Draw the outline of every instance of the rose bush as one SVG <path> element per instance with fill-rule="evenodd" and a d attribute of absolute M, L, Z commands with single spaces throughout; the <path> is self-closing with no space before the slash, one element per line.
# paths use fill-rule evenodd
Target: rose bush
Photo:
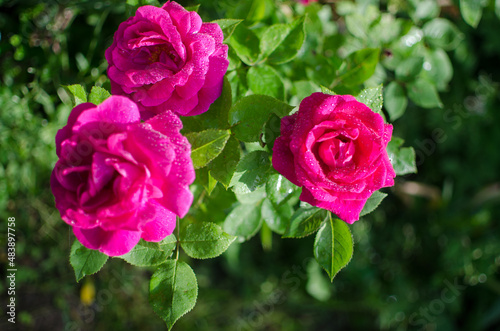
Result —
<path fill-rule="evenodd" d="M 228 46 L 222 44 L 224 37 L 221 29 L 217 23 L 203 23 L 197 12 L 189 12 L 175 2 L 167 2 L 160 8 L 152 6 L 139 7 L 135 15 L 119 25 L 115 34 L 113 44 L 104 52 L 109 65 L 108 74 L 111 81 L 112 93 L 127 96 L 138 103 L 142 118 L 145 119 L 169 109 L 181 116 L 191 116 L 206 112 L 209 107 L 221 94 L 224 75 L 228 66 Z"/>
<path fill-rule="evenodd" d="M 147 241 L 158 242 L 172 233 L 176 224 L 176 215 L 182 217 L 187 213 L 193 198 L 188 186 L 194 181 L 194 171 L 190 155 L 190 143 L 179 133 L 182 124 L 177 116 L 168 111 L 154 117 L 144 123 L 140 123 L 140 114 L 137 106 L 127 98 L 113 95 L 98 106 L 91 103 L 83 103 L 73 109 L 66 125 L 56 135 L 56 151 L 59 158 L 52 173 L 51 186 L 57 207 L 63 220 L 73 227 L 74 234 L 85 247 L 98 250 L 110 256 L 117 256 L 129 252 L 141 238 Z"/>
<path fill-rule="evenodd" d="M 351 96 L 329 95 L 322 93 L 314 93 L 302 101 L 298 112 L 283 118 L 281 122 L 281 135 L 274 143 L 272 163 L 275 169 L 296 185 L 303 187 L 300 199 L 312 205 L 332 211 L 340 218 L 350 224 L 359 219 L 359 215 L 366 201 L 373 192 L 381 188 L 394 185 L 395 173 L 387 154 L 386 148 L 392 134 L 392 126 L 384 123 L 383 118 Z"/>

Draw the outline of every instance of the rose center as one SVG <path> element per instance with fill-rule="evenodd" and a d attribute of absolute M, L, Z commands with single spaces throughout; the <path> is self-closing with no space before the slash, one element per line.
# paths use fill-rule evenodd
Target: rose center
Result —
<path fill-rule="evenodd" d="M 182 64 L 182 59 L 174 49 L 170 43 L 161 44 L 153 46 L 148 48 L 149 54 L 148 61 L 150 64 L 155 63 L 160 63 L 166 66 L 173 71 L 177 72 Z"/>
<path fill-rule="evenodd" d="M 339 136 L 326 140 L 320 143 L 318 151 L 320 157 L 322 161 L 330 167 L 336 168 L 340 167 L 344 167 L 352 163 L 355 150 L 355 146 L 352 140 L 346 137 L 342 136 Z"/>

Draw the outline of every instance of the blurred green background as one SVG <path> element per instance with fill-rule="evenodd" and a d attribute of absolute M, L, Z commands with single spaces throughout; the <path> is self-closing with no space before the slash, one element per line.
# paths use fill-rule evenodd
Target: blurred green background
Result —
<path fill-rule="evenodd" d="M 312 258 L 313 236 L 302 239 L 282 239 L 274 233 L 271 249 L 257 236 L 245 243 L 234 243 L 221 258 L 201 261 L 189 260 L 199 280 L 198 304 L 173 327 L 181 330 L 500 330 L 500 129 L 500 74 L 499 1 L 403 0 L 332 1 L 305 7 L 291 1 L 251 0 L 201 1 L 200 14 L 205 21 L 223 18 L 242 18 L 257 33 L 265 26 L 307 13 L 305 45 L 296 60 L 275 68 L 285 84 L 284 99 L 295 106 L 313 86 L 333 84 L 341 63 L 351 52 L 369 47 L 381 49 L 374 75 L 358 86 L 343 87 L 339 93 L 355 92 L 363 86 L 392 85 L 390 92 L 386 89 L 385 112 L 397 135 L 416 149 L 418 174 L 400 177 L 379 209 L 351 226 L 355 242 L 354 256 L 350 264 L 336 276 L 332 284 Z M 148 303 L 148 283 L 152 270 L 134 267 L 119 259 L 111 259 L 99 273 L 76 284 L 68 258 L 74 235 L 58 214 L 49 186 L 50 174 L 56 160 L 54 138 L 58 129 L 65 125 L 72 101 L 62 85 L 81 83 L 89 90 L 93 84 L 108 88 L 104 51 L 111 43 L 115 29 L 141 5 L 156 1 L 86 1 L 64 0 L 58 1 L 0 0 L 0 247 L 2 303 L 7 301 L 5 281 L 7 217 L 16 217 L 17 253 L 17 330 L 163 330 L 164 322 L 154 314 Z M 192 215 L 221 223 L 235 196 L 219 185 Z M 237 62 L 227 74 L 233 86 L 243 86 L 233 96 L 246 94 L 245 65 Z M 11 330 L 2 304 L 0 330 Z M 227 206 L 214 205 L 213 201 L 227 201 Z M 185 6 L 197 4 L 192 1 L 180 1 Z"/>

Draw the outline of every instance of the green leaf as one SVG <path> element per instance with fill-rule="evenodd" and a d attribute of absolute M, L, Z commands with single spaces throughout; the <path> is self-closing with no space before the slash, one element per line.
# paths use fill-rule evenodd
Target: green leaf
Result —
<path fill-rule="evenodd" d="M 367 200 L 363 208 L 360 213 L 360 217 L 368 214 L 375 210 L 382 201 L 382 200 L 388 195 L 379 191 L 375 191 Z"/>
<path fill-rule="evenodd" d="M 271 54 L 268 58 L 268 62 L 275 64 L 281 64 L 286 63 L 294 59 L 302 47 L 305 39 L 305 16 L 303 16 L 298 18 L 293 22 L 289 24 L 290 27 L 290 31 L 284 40 L 279 45 Z"/>
<path fill-rule="evenodd" d="M 85 90 L 82 85 L 76 84 L 72 85 L 66 86 L 65 87 L 70 93 L 72 97 L 74 105 L 75 106 L 79 104 L 87 102 L 87 95 Z"/>
<path fill-rule="evenodd" d="M 280 131 L 281 123 L 281 118 L 274 114 L 273 113 L 267 122 L 266 122 L 264 126 L 262 138 L 261 140 L 267 145 L 269 150 L 272 150 L 274 145 L 275 140 L 281 135 L 281 129 Z"/>
<path fill-rule="evenodd" d="M 243 204 L 252 204 L 254 205 L 262 201 L 266 196 L 265 187 L 259 187 L 259 188 L 249 193 L 234 193 L 237 200 L 239 202 Z"/>
<path fill-rule="evenodd" d="M 232 179 L 231 180 L 229 187 L 233 187 L 233 192 L 242 194 L 249 193 L 261 186 L 265 184 L 269 175 L 269 171 L 271 167 L 271 164 L 269 160 L 269 153 L 262 151 L 255 151 L 245 155 L 240 161 L 237 166 Z"/>
<path fill-rule="evenodd" d="M 256 94 L 267 95 L 284 101 L 285 95 L 285 91 L 283 82 L 280 77 L 277 73 L 272 67 L 265 65 L 261 65 L 252 67 L 248 70 L 247 77 L 247 82 L 250 89 Z"/>
<path fill-rule="evenodd" d="M 342 60 L 337 57 L 326 57 L 320 54 L 316 54 L 314 58 L 314 62 L 305 68 L 306 69 L 307 77 L 315 83 L 326 86 L 330 86 L 336 77 L 337 75 L 337 71 L 342 64 Z M 309 86 L 308 89 L 312 89 Z M 294 86 L 296 83 L 294 81 Z"/>
<path fill-rule="evenodd" d="M 244 240 L 248 240 L 256 234 L 260 228 L 262 224 L 262 219 L 260 209 L 261 209 L 260 204 L 240 204 L 230 212 L 230 213 L 225 219 L 223 228 L 226 233 L 243 238 Z"/>
<path fill-rule="evenodd" d="M 463 35 L 451 21 L 443 18 L 435 18 L 424 25 L 422 29 L 424 33 L 426 39 L 429 44 L 434 47 L 438 48 L 442 48 L 445 50 L 451 50 L 455 49 L 463 38 Z"/>
<path fill-rule="evenodd" d="M 500 0 L 495 0 L 495 12 L 497 17 L 500 18 Z"/>
<path fill-rule="evenodd" d="M 325 277 L 322 271 L 321 267 L 315 259 L 310 259 L 307 265 L 307 278 L 306 289 L 307 293 L 316 299 L 320 301 L 326 302 L 331 297 L 332 293 L 331 289 L 331 285 Z"/>
<path fill-rule="evenodd" d="M 228 113 L 232 104 L 232 92 L 231 85 L 225 75 L 223 82 L 222 90 L 221 94 L 210 107 L 209 110 L 201 114 L 194 116 L 185 116 L 181 117 L 183 125 L 182 133 L 185 134 L 191 132 L 197 132 L 212 128 L 213 129 L 222 129 L 229 128 Z"/>
<path fill-rule="evenodd" d="M 233 32 L 232 36 L 229 40 L 229 43 L 236 53 L 241 60 L 241 61 L 250 66 L 254 65 L 257 61 L 260 53 L 259 44 L 259 40 L 253 31 L 249 29 L 243 25 L 238 25 Z"/>
<path fill-rule="evenodd" d="M 123 259 L 129 263 L 136 266 L 153 266 L 158 265 L 165 262 L 171 253 L 169 254 L 161 249 L 159 243 L 149 242 L 142 240 L 127 254 L 118 257 Z"/>
<path fill-rule="evenodd" d="M 268 27 L 264 32 L 260 40 L 260 45 L 261 57 L 266 58 L 273 53 L 276 49 L 285 39 L 290 32 L 291 29 L 289 24 L 275 24 Z"/>
<path fill-rule="evenodd" d="M 279 234 L 284 234 L 288 223 L 290 219 L 293 214 L 293 208 L 287 204 L 283 204 L 277 208 L 269 199 L 265 199 L 262 204 L 261 213 L 262 217 L 267 225 L 273 231 Z"/>
<path fill-rule="evenodd" d="M 276 173 L 270 175 L 266 184 L 266 191 L 268 199 L 274 204 L 278 206 L 283 203 L 287 201 L 289 197 L 293 195 L 298 189 L 298 187 L 280 174 Z"/>
<path fill-rule="evenodd" d="M 170 331 L 177 320 L 192 309 L 196 303 L 198 292 L 198 286 L 195 274 L 191 268 L 186 263 L 175 260 L 167 260 L 167 262 L 159 267 L 154 273 L 151 278 L 150 285 L 150 295 L 149 300 L 155 313 L 159 315 L 166 323 Z"/>
<path fill-rule="evenodd" d="M 384 104 L 387 111 L 389 115 L 391 121 L 394 121 L 403 115 L 407 107 L 408 101 L 404 88 L 395 81 L 391 81 L 387 86 L 384 91 L 384 98 L 385 102 Z"/>
<path fill-rule="evenodd" d="M 262 35 L 260 43 L 261 57 L 263 58 L 267 58 L 269 62 L 276 64 L 280 64 L 288 62 L 294 58 L 300 50 L 305 39 L 305 29 L 304 24 L 305 20 L 305 16 L 301 16 L 291 23 L 287 24 L 276 24 L 269 27 Z"/>
<path fill-rule="evenodd" d="M 313 93 L 315 92 L 319 92 L 320 90 L 319 86 L 317 85 L 313 82 L 306 80 L 301 80 L 299 81 L 294 81 L 293 84 L 292 93 L 293 97 L 297 98 L 298 102 L 296 104 L 300 104 L 300 101 L 309 96 Z M 328 84 L 332 83 L 330 81 Z M 290 104 L 294 104 L 296 103 L 292 103 Z"/>
<path fill-rule="evenodd" d="M 453 76 L 453 67 L 451 62 L 446 52 L 442 49 L 438 48 L 438 49 L 426 49 L 424 69 L 422 76 L 423 78 L 427 78 L 435 84 L 438 90 L 442 91 L 446 90 L 449 83 Z"/>
<path fill-rule="evenodd" d="M 361 84 L 373 75 L 374 71 L 375 73 L 376 66 L 379 60 L 380 49 L 376 48 L 367 48 L 352 53 L 347 57 L 346 62 L 346 67 L 343 72 L 339 78 L 342 83 L 346 85 L 356 85 Z"/>
<path fill-rule="evenodd" d="M 173 234 L 171 234 L 158 243 L 160 247 L 160 249 L 167 253 L 169 257 L 171 255 L 173 251 L 176 247 L 177 243 L 177 239 L 175 235 Z"/>
<path fill-rule="evenodd" d="M 193 165 L 195 169 L 203 167 L 220 154 L 230 136 L 230 130 L 221 130 L 209 129 L 201 132 L 195 132 L 186 134 L 186 138 L 188 139 L 191 145 L 191 157 L 193 161 Z"/>
<path fill-rule="evenodd" d="M 105 89 L 101 87 L 97 86 L 93 86 L 90 93 L 88 97 L 88 102 L 98 105 L 100 104 L 109 97 L 112 95 Z"/>
<path fill-rule="evenodd" d="M 234 126 L 233 131 L 236 137 L 240 140 L 246 142 L 256 142 L 258 141 L 264 125 L 271 115 L 273 113 L 280 117 L 286 116 L 293 108 L 293 107 L 279 100 L 269 96 L 261 95 L 252 95 L 241 98 L 232 108 L 229 113 L 229 123 Z"/>
<path fill-rule="evenodd" d="M 70 259 L 70 263 L 74 269 L 75 275 L 77 282 L 81 280 L 84 276 L 93 274 L 99 271 L 103 267 L 107 260 L 108 256 L 96 250 L 92 250 L 85 247 L 77 240 L 75 240 L 71 248 Z"/>
<path fill-rule="evenodd" d="M 202 168 L 198 169 L 195 170 L 196 179 L 196 183 L 198 183 L 202 185 L 209 195 L 211 194 L 217 183 L 217 182 L 210 173 L 207 166 Z"/>
<path fill-rule="evenodd" d="M 383 100 L 383 96 L 382 92 L 384 87 L 380 84 L 379 86 L 365 89 L 360 92 L 356 97 L 357 101 L 363 103 L 370 108 L 373 112 L 377 113 L 383 117 L 385 122 L 385 116 L 382 111 Z"/>
<path fill-rule="evenodd" d="M 401 148 L 400 146 L 404 143 L 403 139 L 393 136 L 387 147 L 388 156 L 390 160 L 397 175 L 402 175 L 412 173 L 417 173 L 416 163 L 415 158 L 416 158 L 414 148 L 410 147 Z"/>
<path fill-rule="evenodd" d="M 475 28 L 476 28 L 479 23 L 481 19 L 483 8 L 482 1 L 478 0 L 460 0 L 460 11 L 463 18 L 466 23 Z"/>
<path fill-rule="evenodd" d="M 213 23 L 217 23 L 220 27 L 224 35 L 224 41 L 227 41 L 231 36 L 236 28 L 243 20 L 239 19 L 220 19 L 212 22 Z"/>
<path fill-rule="evenodd" d="M 440 7 L 436 0 L 410 0 L 411 5 L 414 9 L 414 12 L 410 12 L 412 19 L 417 22 L 421 20 L 426 20 L 437 17 L 440 11 Z"/>
<path fill-rule="evenodd" d="M 184 8 L 184 9 L 188 11 L 191 11 L 198 12 L 200 5 L 201 4 L 196 4 L 198 5 L 188 6 Z"/>
<path fill-rule="evenodd" d="M 223 150 L 213 161 L 209 163 L 208 168 L 210 172 L 211 176 L 227 188 L 230 183 L 239 161 L 241 152 L 239 143 L 236 138 L 231 136 L 227 142 Z"/>
<path fill-rule="evenodd" d="M 246 76 L 247 70 L 242 69 L 240 70 L 236 70 L 227 74 L 228 81 L 230 82 L 232 93 L 232 101 L 234 107 L 234 103 L 243 97 L 248 93 L 248 89 Z"/>
<path fill-rule="evenodd" d="M 406 59 L 397 66 L 395 72 L 397 80 L 405 81 L 409 81 L 414 80 L 417 75 L 422 71 L 424 60 L 421 56 L 410 57 L 410 58 Z"/>
<path fill-rule="evenodd" d="M 314 255 L 317 261 L 327 272 L 332 282 L 336 274 L 350 262 L 353 254 L 353 240 L 352 235 L 348 226 L 345 222 L 339 219 L 329 217 L 317 233 L 314 244 Z"/>
<path fill-rule="evenodd" d="M 328 216 L 328 212 L 323 209 L 311 206 L 312 207 L 303 207 L 299 209 L 294 213 L 286 230 L 283 236 L 285 238 L 301 238 L 309 235 L 317 231 Z"/>
<path fill-rule="evenodd" d="M 320 86 L 321 90 L 322 93 L 332 95 L 338 95 L 335 92 L 324 86 Z"/>
<path fill-rule="evenodd" d="M 225 233 L 217 224 L 209 222 L 205 222 L 203 223 L 197 223 L 189 224 L 185 229 L 180 242 L 181 246 L 187 255 L 193 258 L 202 259 L 207 259 L 216 257 L 222 254 L 237 237 Z"/>
<path fill-rule="evenodd" d="M 253 0 L 245 1 L 239 2 L 239 6 L 235 9 L 240 12 L 242 16 L 237 17 L 246 17 L 246 21 L 255 22 L 262 21 L 270 15 L 274 9 L 274 3 L 270 0 Z"/>
<path fill-rule="evenodd" d="M 416 104 L 424 108 L 433 108 L 437 107 L 442 108 L 442 104 L 438 94 L 436 88 L 432 83 L 427 80 L 422 78 L 418 78 L 418 79 L 408 84 L 408 95 L 411 100 Z"/>

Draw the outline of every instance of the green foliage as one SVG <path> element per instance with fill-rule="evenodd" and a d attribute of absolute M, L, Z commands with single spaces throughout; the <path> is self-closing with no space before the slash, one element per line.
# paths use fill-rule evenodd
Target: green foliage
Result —
<path fill-rule="evenodd" d="M 270 117 L 272 113 L 282 117 L 286 115 L 291 111 L 292 107 L 285 103 L 272 97 L 263 95 L 251 95 L 241 99 L 233 105 L 229 113 L 229 122 L 233 127 L 232 131 L 239 140 L 246 142 L 257 142 L 259 138 L 265 123 Z"/>
<path fill-rule="evenodd" d="M 85 247 L 77 240 L 75 240 L 71 248 L 70 259 L 70 263 L 74 269 L 75 275 L 77 282 L 81 280 L 85 276 L 93 274 L 99 271 L 104 265 L 108 259 L 108 256 L 96 250 L 92 250 Z"/>
<path fill-rule="evenodd" d="M 87 95 L 85 90 L 82 85 L 77 84 L 73 84 L 75 85 L 66 86 L 67 90 L 71 93 L 72 97 L 73 103 L 75 106 L 79 104 L 87 102 Z"/>
<path fill-rule="evenodd" d="M 397 82 L 393 81 L 386 87 L 384 91 L 385 107 L 389 115 L 390 120 L 394 121 L 403 115 L 406 109 L 408 102 L 404 88 L 399 84 Z"/>
<path fill-rule="evenodd" d="M 176 321 L 185 314 L 194 308 L 196 303 L 198 292 L 198 286 L 196 277 L 193 271 L 185 262 L 181 262 L 177 260 L 168 260 L 157 269 L 151 278 L 150 285 L 150 295 L 149 299 L 154 311 L 165 321 L 169 330 L 171 330 Z"/>
<path fill-rule="evenodd" d="M 97 86 L 93 86 L 90 93 L 88 97 L 88 102 L 98 105 L 100 104 L 105 100 L 111 95 L 107 90 L 101 87 Z"/>
<path fill-rule="evenodd" d="M 328 212 L 326 210 L 319 208 L 310 206 L 307 208 L 300 208 L 294 213 L 286 230 L 283 237 L 288 238 L 299 238 L 307 236 L 317 231 L 328 216 Z"/>
<path fill-rule="evenodd" d="M 376 209 L 380 204 L 385 197 L 388 195 L 379 191 L 375 191 L 367 200 L 360 214 L 360 216 L 364 216 L 370 213 Z"/>
<path fill-rule="evenodd" d="M 242 25 L 237 26 L 232 35 L 229 42 L 232 48 L 236 53 L 241 60 L 246 64 L 250 66 L 254 65 L 258 60 L 260 52 L 259 45 L 259 40 L 253 31 Z"/>
<path fill-rule="evenodd" d="M 213 22 L 213 23 L 217 23 L 221 28 L 223 32 L 224 36 L 224 41 L 227 41 L 231 36 L 236 28 L 243 20 L 239 19 L 219 19 L 214 21 Z"/>
<path fill-rule="evenodd" d="M 437 18 L 430 21 L 423 26 L 422 30 L 425 36 L 427 42 L 432 46 L 437 48 L 441 48 L 445 50 L 451 50 L 455 48 L 462 39 L 463 37 L 459 30 L 458 30 L 454 24 L 447 20 L 442 18 Z"/>
<path fill-rule="evenodd" d="M 223 253 L 236 238 L 224 232 L 217 224 L 211 223 L 203 223 L 199 224 L 189 224 L 185 229 L 180 242 L 181 246 L 188 256 L 199 259 L 207 259 L 216 257 Z"/>
<path fill-rule="evenodd" d="M 191 156 L 194 168 L 197 169 L 204 167 L 221 153 L 230 136 L 230 130 L 219 130 L 209 129 L 201 132 L 194 132 L 186 134 L 186 137 L 189 141 L 191 145 Z"/>
<path fill-rule="evenodd" d="M 268 153 L 264 151 L 254 151 L 242 157 L 237 166 L 229 186 L 232 187 L 234 192 L 243 194 L 252 192 L 266 183 L 271 168 L 271 164 Z"/>
<path fill-rule="evenodd" d="M 305 21 L 305 17 L 296 18 L 292 23 L 286 24 L 277 24 L 273 25 L 266 30 L 262 36 L 260 43 L 261 57 L 265 59 L 267 58 L 269 62 L 276 64 L 282 64 L 291 61 L 297 54 L 301 48 L 305 38 L 304 25 Z"/>
<path fill-rule="evenodd" d="M 285 232 L 287 225 L 293 213 L 293 209 L 291 205 L 287 203 L 277 206 L 270 201 L 269 199 L 265 199 L 262 204 L 261 215 L 263 219 L 269 228 L 274 232 L 281 234 Z"/>
<path fill-rule="evenodd" d="M 404 175 L 410 173 L 416 173 L 417 171 L 415 160 L 415 153 L 413 147 L 406 147 L 402 148 L 401 146 L 404 142 L 404 140 L 400 138 L 393 136 L 387 147 L 387 150 L 389 158 L 397 175 Z"/>
<path fill-rule="evenodd" d="M 376 48 L 367 48 L 351 53 L 346 59 L 344 68 L 340 70 L 340 75 L 337 79 L 347 86 L 357 85 L 362 84 L 374 74 L 376 66 L 379 60 L 380 49 Z"/>
<path fill-rule="evenodd" d="M 353 238 L 348 226 L 344 221 L 330 216 L 317 233 L 314 244 L 314 255 L 318 263 L 325 269 L 329 276 L 331 281 L 339 271 L 347 265 L 351 259 L 353 254 Z"/>
<path fill-rule="evenodd" d="M 277 73 L 272 67 L 265 65 L 251 67 L 248 71 L 247 76 L 248 87 L 256 94 L 268 95 L 277 99 L 282 100 L 285 98 L 284 92 L 284 86 L 283 82 Z"/>
<path fill-rule="evenodd" d="M 420 78 L 408 84 L 408 95 L 411 100 L 416 104 L 424 108 L 432 108 L 437 107 L 442 108 L 442 103 L 436 90 L 435 86 L 431 84 L 427 79 Z"/>
<path fill-rule="evenodd" d="M 224 231 L 235 236 L 241 237 L 246 240 L 247 240 L 254 236 L 260 228 L 262 224 L 262 219 L 259 207 L 257 208 L 260 204 L 260 202 L 256 204 L 241 204 L 232 210 L 230 214 L 226 218 L 224 222 Z"/>
<path fill-rule="evenodd" d="M 275 173 L 270 175 L 266 183 L 266 193 L 269 200 L 274 204 L 278 206 L 290 199 L 294 194 L 297 190 L 297 186 L 292 183 L 282 175 L 277 173 Z"/>
<path fill-rule="evenodd" d="M 382 111 L 383 99 L 382 89 L 382 85 L 371 88 L 367 88 L 360 92 L 356 97 L 357 101 L 361 102 L 368 106 L 372 111 L 381 115 L 385 121 L 385 116 Z"/>
<path fill-rule="evenodd" d="M 240 149 L 239 142 L 232 135 L 228 140 L 223 150 L 218 157 L 213 160 L 208 166 L 211 176 L 227 188 L 230 184 L 233 177 L 235 171 L 240 160 Z"/>
<path fill-rule="evenodd" d="M 486 1 L 480 0 L 460 0 L 460 11 L 465 22 L 471 26 L 475 28 L 479 23 L 481 19 L 483 8 L 483 3 Z"/>
<path fill-rule="evenodd" d="M 171 256 L 172 252 L 176 245 L 168 245 L 164 243 L 161 247 L 159 243 L 148 242 L 141 240 L 129 253 L 119 256 L 123 259 L 132 265 L 144 267 L 145 266 L 155 266 L 164 263 L 169 256 Z"/>

